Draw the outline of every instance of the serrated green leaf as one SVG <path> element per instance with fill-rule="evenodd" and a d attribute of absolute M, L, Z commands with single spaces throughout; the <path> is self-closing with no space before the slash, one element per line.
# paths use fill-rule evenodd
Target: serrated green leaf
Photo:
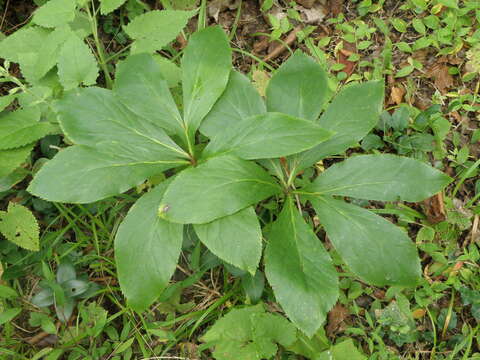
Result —
<path fill-rule="evenodd" d="M 292 117 L 288 115 L 277 113 L 267 113 L 262 115 L 257 115 L 244 120 L 233 126 L 227 129 L 213 139 L 206 147 L 203 154 L 205 158 L 224 155 L 228 154 L 237 156 L 243 159 L 263 159 L 274 158 L 294 154 L 311 148 L 330 138 L 334 134 L 307 120 Z"/>
<path fill-rule="evenodd" d="M 75 35 L 71 35 L 65 42 L 62 47 L 58 57 L 58 73 L 61 83 L 66 91 L 72 89 L 82 84 L 85 85 L 92 85 L 96 83 L 96 80 L 99 74 L 98 67 L 95 57 L 86 43 Z"/>
<path fill-rule="evenodd" d="M 112 154 L 116 154 L 120 158 L 124 156 L 132 160 L 136 159 L 140 162 L 150 162 L 154 164 L 162 162 L 185 160 L 189 157 L 173 140 L 169 138 L 161 127 L 150 119 L 138 117 L 123 106 L 121 102 L 112 91 L 100 88 L 92 87 L 77 90 L 67 93 L 57 104 L 60 124 L 65 134 L 73 143 L 97 148 Z"/>
<path fill-rule="evenodd" d="M 353 157 L 332 166 L 324 172 L 310 185 L 303 191 L 323 195 L 337 195 L 353 197 L 370 200 L 389 201 L 396 201 L 401 200 L 413 202 L 424 200 L 442 190 L 452 179 L 448 176 L 428 165 L 415 159 L 387 154 L 381 155 L 362 155 Z"/>
<path fill-rule="evenodd" d="M 37 108 L 27 108 L 8 113 L 8 114 L 0 118 L 0 150 L 6 150 L 27 145 L 55 131 L 57 127 L 47 122 L 39 122 L 40 117 L 40 113 Z"/>
<path fill-rule="evenodd" d="M 50 71 L 57 63 L 58 58 L 63 45 L 73 34 L 69 26 L 65 25 L 60 27 L 49 33 L 39 50 L 37 59 L 31 77 L 30 75 L 31 80 L 38 81 Z"/>
<path fill-rule="evenodd" d="M 170 181 L 161 184 L 143 196 L 134 204 L 118 229 L 115 239 L 115 256 L 120 285 L 131 307 L 138 311 L 144 310 L 157 298 L 168 283 L 176 268 L 177 261 L 180 253 L 183 237 L 183 226 L 165 221 L 158 216 L 158 207 L 165 191 Z"/>
<path fill-rule="evenodd" d="M 158 125 L 136 116 L 123 106 L 112 91 L 91 87 L 70 92 L 57 102 L 60 123 L 65 134 L 77 145 L 62 151 L 41 169 L 29 186 L 28 190 L 39 197 L 55 201 L 79 203 L 87 203 L 123 192 L 139 184 L 151 176 L 156 175 L 169 168 L 188 164 L 186 153 L 172 141 Z M 51 178 L 59 178 L 59 182 L 53 183 Z"/>
<path fill-rule="evenodd" d="M 354 344 L 352 339 L 348 339 L 331 347 L 331 349 L 321 353 L 318 358 L 318 360 L 365 360 L 366 358 L 357 348 Z"/>
<path fill-rule="evenodd" d="M 228 129 L 243 120 L 252 116 L 266 113 L 266 107 L 263 100 L 258 92 L 246 76 L 233 70 L 230 75 L 226 89 L 206 116 L 201 124 L 200 131 L 211 138 L 224 133 L 225 129 Z"/>
<path fill-rule="evenodd" d="M 323 129 L 335 132 L 335 135 L 328 140 L 318 145 L 314 148 L 298 155 L 298 159 L 295 164 L 295 168 L 297 172 L 307 167 L 328 156 L 338 154 L 343 152 L 366 136 L 377 123 L 382 109 L 384 96 L 384 85 L 382 81 L 371 81 L 367 82 L 348 86 L 344 88 L 336 95 L 324 114 L 320 117 L 319 124 Z"/>
<path fill-rule="evenodd" d="M 29 171 L 21 167 L 14 170 L 7 175 L 2 177 L 0 177 L 0 192 L 6 191 L 8 190 L 21 181 L 28 175 L 29 175 Z"/>
<path fill-rule="evenodd" d="M 254 275 L 261 257 L 262 247 L 262 235 L 259 221 L 253 207 L 248 207 L 234 214 L 220 218 L 209 223 L 194 225 L 195 231 L 199 238 L 210 251 L 224 261 L 250 273 Z"/>
<path fill-rule="evenodd" d="M 275 297 L 291 321 L 308 336 L 312 336 L 326 319 L 326 315 L 338 299 L 338 275 L 328 254 L 320 241 L 309 226 L 304 221 L 299 211 L 295 206 L 291 198 L 288 198 L 276 222 L 274 222 L 268 237 L 268 242 L 265 254 L 265 270 L 267 278 L 274 291 Z"/>
<path fill-rule="evenodd" d="M 227 84 L 231 69 L 231 50 L 225 33 L 219 26 L 209 27 L 197 32 L 190 37 L 188 46 L 185 49 L 181 67 L 183 72 L 182 82 L 184 111 L 184 123 L 191 138 L 199 127 L 203 119 L 213 106 L 225 89 Z"/>
<path fill-rule="evenodd" d="M 294 154 L 309 149 L 330 138 L 334 134 L 321 128 L 310 121 L 279 113 L 267 113 L 245 119 L 237 124 L 228 128 L 214 137 L 212 141 L 206 147 L 203 154 L 204 158 L 229 154 L 245 159 L 254 159 L 275 158 Z"/>
<path fill-rule="evenodd" d="M 32 22 L 38 25 L 49 28 L 57 27 L 68 23 L 74 20 L 75 14 L 76 5 L 76 1 L 70 0 L 51 0 L 36 10 L 33 16 Z"/>
<path fill-rule="evenodd" d="M 308 197 L 325 229 L 329 239 L 352 272 L 368 283 L 378 286 L 392 285 L 407 286 L 414 286 L 420 278 L 421 274 L 420 262 L 415 246 L 406 233 L 399 228 L 383 218 L 367 210 L 345 202 L 328 197 Z"/>
<path fill-rule="evenodd" d="M 311 120 L 316 120 L 322 109 L 330 94 L 326 71 L 310 57 L 297 50 L 275 73 L 267 85 L 266 96 L 267 110 L 271 112 L 278 112 L 288 114 L 295 117 Z"/>
<path fill-rule="evenodd" d="M 112 12 L 117 9 L 121 6 L 127 1 L 125 0 L 100 0 L 100 11 L 102 15 L 106 15 Z"/>
<path fill-rule="evenodd" d="M 23 147 L 7 150 L 0 150 L 0 178 L 8 175 L 23 164 L 30 154 L 34 146 L 30 144 Z"/>
<path fill-rule="evenodd" d="M 210 159 L 194 168 L 187 169 L 180 173 L 172 182 L 166 192 L 159 209 L 159 215 L 172 222 L 199 224 L 210 222 L 221 217 L 233 214 L 255 203 L 280 192 L 280 188 L 273 178 L 259 166 L 254 163 L 236 158 L 232 156 L 223 156 Z"/>
<path fill-rule="evenodd" d="M 262 304 L 258 305 L 241 309 L 234 309 L 215 323 L 203 337 L 203 341 L 215 345 L 215 349 L 213 353 L 214 358 L 218 360 L 255 360 L 268 359 L 272 357 L 276 354 L 278 349 L 276 343 L 286 347 L 296 340 L 296 332 L 294 327 L 285 319 L 277 315 L 266 313 Z"/>
<path fill-rule="evenodd" d="M 164 78 L 160 67 L 151 55 L 147 54 L 137 54 L 129 57 L 117 66 L 116 78 L 114 86 L 114 91 L 125 106 L 137 115 L 157 124 L 166 130 L 166 132 L 171 134 L 175 133 L 179 134 L 183 134 L 183 121 L 171 94 L 167 82 Z"/>
<path fill-rule="evenodd" d="M 125 192 L 129 189 L 140 184 L 150 177 L 169 168 L 183 164 L 172 161 L 150 161 L 140 160 L 133 154 L 119 154 L 114 152 L 102 152 L 97 149 L 80 145 L 75 145 L 61 151 L 51 160 L 44 165 L 36 175 L 30 184 L 27 190 L 34 195 L 50 201 L 73 203 L 89 203 Z"/>
<path fill-rule="evenodd" d="M 33 251 L 39 251 L 39 231 L 38 224 L 34 216 L 29 209 L 21 205 L 13 203 L 9 203 L 7 210 L 7 212 L 0 212 L 0 232 L 11 242 L 25 249 Z"/>
<path fill-rule="evenodd" d="M 37 63 L 39 60 L 39 55 L 51 31 L 38 27 L 24 27 L 6 38 L 0 42 L 0 58 L 2 58 L 19 64 L 23 75 L 29 82 L 33 82 L 38 78 L 37 73 L 43 69 L 37 67 Z"/>
<path fill-rule="evenodd" d="M 138 16 L 126 26 L 124 27 L 124 31 L 135 41 L 132 45 L 132 53 L 152 53 L 161 49 L 176 38 L 176 37 L 186 25 L 188 21 L 195 13 L 194 11 L 162 10 L 163 11 L 153 10 Z"/>

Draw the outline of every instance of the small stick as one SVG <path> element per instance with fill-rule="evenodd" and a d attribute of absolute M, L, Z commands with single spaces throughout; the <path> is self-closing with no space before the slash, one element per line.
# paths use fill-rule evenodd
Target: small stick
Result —
<path fill-rule="evenodd" d="M 263 60 L 265 61 L 269 61 L 274 59 L 284 52 L 286 50 L 286 46 L 288 46 L 292 44 L 295 40 L 296 38 L 296 34 L 303 28 L 300 26 L 298 26 L 294 29 L 293 29 L 285 39 L 283 43 L 280 44 L 280 45 L 273 49 L 273 51 L 266 56 Z"/>

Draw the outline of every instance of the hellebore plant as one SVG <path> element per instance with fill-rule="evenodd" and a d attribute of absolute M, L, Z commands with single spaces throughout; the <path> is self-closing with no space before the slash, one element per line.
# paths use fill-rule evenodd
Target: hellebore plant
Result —
<path fill-rule="evenodd" d="M 291 321 L 308 336 L 315 333 L 338 298 L 338 274 L 327 251 L 303 216 L 302 209 L 313 208 L 330 241 L 349 269 L 363 281 L 379 286 L 390 285 L 415 286 L 421 275 L 419 260 L 415 246 L 403 230 L 368 210 L 346 201 L 343 197 L 382 201 L 420 201 L 438 192 L 450 182 L 450 178 L 432 167 L 413 159 L 390 155 L 358 155 L 331 166 L 315 177 L 312 165 L 329 156 L 341 154 L 356 144 L 377 124 L 383 103 L 384 87 L 380 80 L 345 86 L 329 102 L 331 95 L 326 74 L 315 60 L 298 51 L 276 71 L 268 84 L 265 102 L 246 77 L 232 69 L 228 39 L 219 27 L 210 27 L 191 35 L 181 62 L 183 101 L 180 111 L 156 62 L 147 54 L 132 55 L 118 65 L 113 90 L 91 87 L 68 91 L 57 104 L 60 125 L 65 135 L 74 145 L 62 150 L 37 173 L 29 188 L 30 193 L 51 201 L 75 203 L 89 203 L 122 193 L 163 172 L 168 178 L 141 197 L 131 209 L 119 228 L 115 240 L 115 254 L 121 287 L 131 307 L 139 311 L 146 309 L 166 287 L 175 270 L 182 246 L 185 225 L 191 224 L 200 241 L 218 258 L 253 275 L 261 264 L 264 235 L 266 244 L 263 260 L 266 276 L 277 300 Z M 272 200 L 275 205 L 271 211 L 273 221 L 267 222 L 259 215 Z"/>

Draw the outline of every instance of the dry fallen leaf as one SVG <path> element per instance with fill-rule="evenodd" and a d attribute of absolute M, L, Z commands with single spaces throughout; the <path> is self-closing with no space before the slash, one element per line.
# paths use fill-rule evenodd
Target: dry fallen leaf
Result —
<path fill-rule="evenodd" d="M 445 94 L 452 85 L 453 87 L 454 81 L 453 77 L 449 74 L 448 70 L 448 66 L 443 63 L 437 63 L 431 67 L 427 73 L 428 76 L 434 79 L 435 86 L 437 87 L 442 94 Z"/>
<path fill-rule="evenodd" d="M 428 220 L 431 224 L 435 224 L 445 220 L 446 218 L 446 214 L 444 204 L 443 193 L 439 193 L 423 201 L 425 207 L 425 211 Z"/>
<path fill-rule="evenodd" d="M 404 95 L 405 95 L 405 90 L 401 87 L 392 87 L 391 90 L 389 103 L 398 105 L 402 103 Z"/>
<path fill-rule="evenodd" d="M 328 314 L 328 324 L 326 330 L 327 336 L 331 336 L 340 329 L 342 324 L 349 314 L 348 309 L 339 303 L 337 303 Z"/>
<path fill-rule="evenodd" d="M 343 47 L 343 49 L 340 49 L 338 53 L 338 62 L 345 65 L 344 69 L 342 71 L 346 73 L 348 77 L 349 76 L 353 73 L 356 63 L 356 62 L 349 61 L 348 59 L 351 55 L 356 53 L 356 48 L 355 44 L 346 42 L 344 42 Z"/>

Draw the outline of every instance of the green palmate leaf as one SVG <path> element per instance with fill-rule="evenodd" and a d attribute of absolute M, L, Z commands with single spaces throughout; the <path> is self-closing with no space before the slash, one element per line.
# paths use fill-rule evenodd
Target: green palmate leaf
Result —
<path fill-rule="evenodd" d="M 131 307 L 138 311 L 144 310 L 157 298 L 168 283 L 176 268 L 177 261 L 181 250 L 183 235 L 183 225 L 171 223 L 158 217 L 158 207 L 169 181 L 161 184 L 143 196 L 134 204 L 118 229 L 115 240 L 115 255 L 120 285 Z"/>
<path fill-rule="evenodd" d="M 176 37 L 186 25 L 188 21 L 196 12 L 193 11 L 162 10 L 164 11 L 150 11 L 138 16 L 126 26 L 124 28 L 125 31 L 131 38 L 135 40 L 132 46 L 132 53 L 140 53 L 144 52 L 151 53 L 161 49 L 176 38 Z"/>
<path fill-rule="evenodd" d="M 180 173 L 173 181 L 166 192 L 159 210 L 160 215 L 171 222 L 200 224 L 210 222 L 218 218 L 233 214 L 249 206 L 280 192 L 280 188 L 273 178 L 259 166 L 254 163 L 239 159 L 231 155 L 213 158 L 194 168 L 190 168 Z"/>
<path fill-rule="evenodd" d="M 51 160 L 42 167 L 28 187 L 28 191 L 37 196 L 52 201 L 74 203 L 88 203 L 121 193 L 141 183 L 146 179 L 176 165 L 181 165 L 181 162 L 177 164 L 173 161 L 142 161 L 133 154 L 129 159 L 128 154 L 120 154 L 114 149 L 110 152 L 103 152 L 91 147 L 77 145 L 62 150 Z"/>
<path fill-rule="evenodd" d="M 28 250 L 37 251 L 39 250 L 39 231 L 38 224 L 33 214 L 28 209 L 21 205 L 13 203 L 9 203 L 7 212 L 0 212 L 0 231 L 8 240 L 17 245 Z"/>
<path fill-rule="evenodd" d="M 100 11 L 102 15 L 106 15 L 110 13 L 118 8 L 126 2 L 126 0 L 100 0 Z"/>
<path fill-rule="evenodd" d="M 235 309 L 216 322 L 202 338 L 203 341 L 216 346 L 213 355 L 216 360 L 254 360 L 269 359 L 275 355 L 278 349 L 276 343 L 284 346 L 288 346 L 294 342 L 296 338 L 296 330 L 294 326 L 285 319 L 277 315 L 266 313 L 262 304 L 241 309 Z"/>
<path fill-rule="evenodd" d="M 263 100 L 258 92 L 246 76 L 236 71 L 232 71 L 229 78 L 227 86 L 224 92 L 206 116 L 203 121 L 200 129 L 202 133 L 210 137 L 213 137 L 224 133 L 225 129 L 235 125 L 241 121 L 252 116 L 266 113 L 266 108 Z"/>
<path fill-rule="evenodd" d="M 46 4 L 42 6 L 37 10 L 35 12 L 33 16 L 33 23 L 45 27 L 50 28 L 55 27 L 66 24 L 74 20 L 75 15 L 76 1 L 68 0 L 49 0 Z"/>
<path fill-rule="evenodd" d="M 0 150 L 0 178 L 8 175 L 16 169 L 25 162 L 27 158 L 30 154 L 34 146 L 30 144 L 23 147 L 7 150 Z"/>
<path fill-rule="evenodd" d="M 268 111 L 285 113 L 293 116 L 310 120 L 316 120 L 322 109 L 330 94 L 327 82 L 327 75 L 320 65 L 311 58 L 298 50 L 276 71 L 269 83 L 266 91 Z"/>
<path fill-rule="evenodd" d="M 86 43 L 74 34 L 73 33 L 63 45 L 60 51 L 58 59 L 58 73 L 61 83 L 65 90 L 73 89 L 81 84 L 86 85 L 94 85 L 98 76 L 98 67 L 95 57 Z"/>
<path fill-rule="evenodd" d="M 319 125 L 323 128 L 337 133 L 332 138 L 299 156 L 296 165 L 297 172 L 330 155 L 338 154 L 343 152 L 363 138 L 377 124 L 382 108 L 384 96 L 384 87 L 383 82 L 377 81 L 371 81 L 369 82 L 347 86 L 338 93 L 319 120 Z"/>
<path fill-rule="evenodd" d="M 165 131 L 158 125 L 147 119 L 136 116 L 121 104 L 113 92 L 105 89 L 90 87 L 92 88 L 79 89 L 67 94 L 58 102 L 59 118 L 64 133 L 76 144 L 96 147 L 121 158 L 125 156 L 130 160 L 136 159 L 140 162 L 150 162 L 154 163 L 187 159 L 188 155 L 166 135 Z"/>
<path fill-rule="evenodd" d="M 388 201 L 396 201 L 401 200 L 413 202 L 420 201 L 433 195 L 443 189 L 452 179 L 448 176 L 428 165 L 414 159 L 392 155 L 385 154 L 381 155 L 366 155 L 356 156 L 334 165 L 329 168 L 323 173 L 310 185 L 304 190 L 319 195 L 339 195 L 371 200 Z"/>
<path fill-rule="evenodd" d="M 351 270 L 362 279 L 371 284 L 379 286 L 389 285 L 414 286 L 418 281 L 421 275 L 421 267 L 415 246 L 404 231 L 383 218 L 367 210 L 345 202 L 328 197 L 308 197 L 314 208 L 330 240 L 340 255 Z"/>
<path fill-rule="evenodd" d="M 317 237 L 312 230 L 304 221 L 298 209 L 296 209 L 291 198 L 288 198 L 278 219 L 273 225 L 268 238 L 268 242 L 265 254 L 265 269 L 267 278 L 274 291 L 275 296 L 287 315 L 294 324 L 308 336 L 312 336 L 318 329 L 326 318 L 327 313 L 338 299 L 338 276 L 330 257 Z"/>
<path fill-rule="evenodd" d="M 225 154 L 231 154 L 246 159 L 255 159 L 272 158 L 290 155 L 296 153 L 306 150 L 326 140 L 332 136 L 332 133 L 321 128 L 310 121 L 289 116 L 284 114 L 276 113 L 268 113 L 248 118 L 226 129 L 213 138 L 204 151 L 204 157 L 210 157 Z"/>
<path fill-rule="evenodd" d="M 124 105 L 125 105 L 134 113 L 164 128 L 167 133 L 174 133 L 181 134 L 183 131 L 183 121 L 171 94 L 167 82 L 164 78 L 159 65 L 150 54 L 137 54 L 129 57 L 123 62 L 118 65 L 116 75 L 114 90 Z"/>
<path fill-rule="evenodd" d="M 0 150 L 5 150 L 24 146 L 33 142 L 55 131 L 58 127 L 46 122 L 39 122 L 40 114 L 38 108 L 28 108 L 8 113 L 8 114 L 0 118 Z"/>
<path fill-rule="evenodd" d="M 204 117 L 211 109 L 226 87 L 231 69 L 231 50 L 225 33 L 219 26 L 209 27 L 197 32 L 190 37 L 189 44 L 185 50 L 182 60 L 182 64 L 183 76 L 182 80 L 184 113 L 184 121 L 190 137 L 192 136 L 199 127 Z"/>
<path fill-rule="evenodd" d="M 196 232 L 199 238 L 207 247 L 210 251 L 221 259 L 241 269 L 250 272 L 253 276 L 260 260 L 262 249 L 262 235 L 260 225 L 257 216 L 253 207 L 248 207 L 234 214 L 220 218 L 209 223 L 203 224 L 198 224 L 194 226 Z"/>

